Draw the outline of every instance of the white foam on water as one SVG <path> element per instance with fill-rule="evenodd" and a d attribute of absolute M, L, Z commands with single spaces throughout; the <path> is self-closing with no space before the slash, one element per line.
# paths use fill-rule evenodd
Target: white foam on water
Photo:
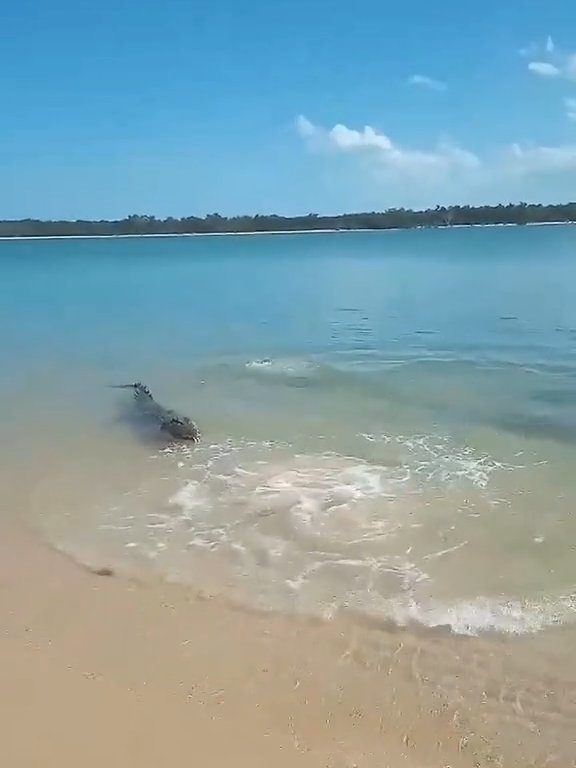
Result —
<path fill-rule="evenodd" d="M 257 460 L 247 465 L 220 466 L 217 460 L 212 463 L 202 480 L 194 479 L 185 483 L 169 500 L 170 505 L 180 509 L 182 515 L 171 518 L 176 521 L 184 517 L 207 530 L 211 521 L 222 519 L 232 532 L 238 533 L 243 524 L 257 531 L 261 521 L 274 517 L 294 535 L 315 536 L 327 543 L 333 539 L 345 545 L 374 534 L 393 531 L 394 525 L 382 515 L 382 507 L 369 506 L 369 502 L 377 500 L 381 502 L 396 498 L 395 487 L 405 479 L 386 467 L 370 465 L 357 459 L 351 459 L 334 455 L 316 456 L 303 455 L 269 462 Z"/>
<path fill-rule="evenodd" d="M 417 435 L 393 435 L 381 434 L 377 435 L 364 433 L 361 437 L 370 442 L 379 442 L 397 445 L 405 454 L 405 461 L 411 468 L 412 472 L 421 477 L 424 482 L 433 483 L 439 486 L 447 486 L 458 482 L 465 481 L 480 489 L 485 489 L 489 484 L 491 475 L 498 471 L 509 471 L 520 467 L 500 462 L 486 454 L 479 453 L 469 446 L 460 447 L 454 445 L 453 440 L 445 436 Z"/>
<path fill-rule="evenodd" d="M 196 480 L 187 481 L 183 487 L 170 497 L 169 502 L 174 505 L 181 507 L 189 515 L 197 510 L 204 510 L 208 501 L 208 499 L 200 482 Z"/>
<path fill-rule="evenodd" d="M 437 547 L 439 528 L 427 534 L 427 515 L 442 513 L 442 501 L 454 504 L 472 491 L 490 507 L 486 489 L 495 473 L 511 468 L 468 448 L 455 448 L 449 439 L 435 436 L 368 436 L 366 437 L 396 445 L 401 458 L 390 466 L 336 453 L 296 454 L 290 446 L 267 442 L 227 441 L 190 450 L 185 446 L 163 451 L 163 461 L 174 466 L 173 488 L 166 497 L 166 483 L 158 490 L 162 503 L 143 517 L 113 512 L 117 533 L 138 554 L 153 561 L 155 568 L 173 578 L 197 583 L 208 558 L 215 558 L 225 588 L 240 585 L 240 597 L 259 606 L 326 616 L 346 608 L 395 621 L 400 625 L 415 623 L 429 627 L 450 627 L 455 633 L 474 634 L 493 631 L 514 634 L 532 632 L 570 620 L 575 612 L 573 597 L 535 601 L 477 596 L 469 599 L 435 600 L 435 582 L 428 569 L 452 580 L 463 563 L 460 553 L 475 545 L 468 535 L 460 536 L 451 511 Z M 126 503 L 131 514 L 134 506 L 143 495 L 133 494 Z M 156 477 L 167 475 L 165 468 Z"/>
<path fill-rule="evenodd" d="M 192 464 L 190 471 L 201 475 L 189 479 L 170 496 L 166 507 L 150 516 L 147 526 L 148 534 L 167 544 L 164 555 L 178 546 L 193 558 L 195 552 L 216 552 L 228 559 L 233 581 L 250 582 L 251 590 L 267 592 L 270 606 L 322 613 L 328 600 L 338 607 L 353 603 L 358 607 L 371 600 L 371 590 L 395 593 L 410 588 L 426 577 L 404 554 L 386 550 L 385 543 L 393 540 L 402 523 L 402 512 L 396 506 L 408 477 L 404 469 L 370 464 L 357 458 L 334 455 L 281 455 L 269 446 L 249 458 L 226 445 L 204 463 Z"/>
<path fill-rule="evenodd" d="M 316 457 L 300 456 L 287 466 L 270 466 L 254 489 L 255 505 L 273 509 L 285 509 L 289 512 L 294 528 L 308 535 L 317 535 L 328 539 L 342 537 L 350 544 L 359 533 L 367 535 L 372 531 L 379 533 L 390 528 L 390 521 L 373 515 L 373 509 L 362 502 L 378 499 L 382 501 L 395 498 L 394 487 L 398 481 L 386 467 L 365 464 L 357 460 L 334 456 Z M 352 540 L 348 533 L 354 534 Z"/>
<path fill-rule="evenodd" d="M 484 632 L 497 632 L 509 634 L 524 634 L 537 632 L 548 627 L 559 625 L 576 620 L 576 595 L 532 601 L 509 600 L 478 597 L 472 600 L 447 603 L 432 600 L 421 602 L 399 598 L 389 602 L 388 609 L 389 613 L 394 622 L 402 626 L 414 623 L 433 628 L 438 627 L 448 627 L 457 634 L 470 635 L 477 635 Z"/>
<path fill-rule="evenodd" d="M 253 370 L 257 372 L 272 375 L 294 377 L 303 377 L 312 375 L 316 373 L 318 369 L 318 365 L 309 360 L 298 358 L 279 358 L 275 359 L 267 358 L 249 361 L 245 365 L 246 368 Z"/>
<path fill-rule="evenodd" d="M 434 552 L 423 556 L 422 560 L 429 560 L 438 558 L 457 551 L 468 545 L 469 541 L 465 541 L 451 547 Z"/>

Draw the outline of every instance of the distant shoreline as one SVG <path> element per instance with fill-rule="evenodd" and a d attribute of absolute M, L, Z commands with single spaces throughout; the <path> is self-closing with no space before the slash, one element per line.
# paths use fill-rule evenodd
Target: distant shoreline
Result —
<path fill-rule="evenodd" d="M 576 222 L 570 221 L 549 221 L 551 222 L 503 223 L 467 224 L 401 227 L 363 228 L 304 229 L 300 230 L 266 230 L 188 233 L 145 233 L 123 234 L 107 234 L 103 235 L 93 234 L 67 235 L 30 235 L 0 236 L 0 241 L 23 240 L 48 240 L 103 239 L 160 238 L 230 237 L 243 236 L 278 235 L 340 234 L 345 234 L 361 232 L 393 232 L 417 230 L 444 230 L 468 228 L 536 227 L 555 226 L 574 226 Z"/>

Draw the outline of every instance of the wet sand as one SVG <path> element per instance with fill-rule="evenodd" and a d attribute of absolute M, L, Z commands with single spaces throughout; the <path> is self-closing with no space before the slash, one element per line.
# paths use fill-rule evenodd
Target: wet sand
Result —
<path fill-rule="evenodd" d="M 410 632 L 361 625 L 353 621 L 314 622 L 275 614 L 257 614 L 171 584 L 140 582 L 115 575 L 97 575 L 44 545 L 33 534 L 12 524 L 4 524 L 0 536 L 0 609 L 3 619 L 0 637 L 0 684 L 4 703 L 0 737 L 0 763 L 11 768 L 122 765 L 155 766 L 221 765 L 252 766 L 374 766 L 395 768 L 399 766 L 569 765 L 569 751 L 545 756 L 533 710 L 539 701 L 508 687 L 507 652 L 498 652 L 499 692 L 467 696 L 466 706 L 458 707 L 436 683 L 433 670 L 442 657 L 459 658 L 467 669 L 471 659 L 488 661 L 494 654 L 483 652 L 484 642 L 436 633 L 423 640 Z M 558 702 L 557 717 L 563 721 L 569 714 L 564 702 Z M 522 644 L 512 654 L 521 664 Z M 566 698 L 574 691 L 567 680 Z M 437 679 L 447 680 L 444 668 Z"/>
<path fill-rule="evenodd" d="M 323 657 L 320 640 L 322 627 L 299 627 L 282 619 L 249 615 L 201 597 L 184 594 L 179 588 L 149 585 L 92 574 L 15 528 L 3 530 L 0 573 L 3 626 L 0 655 L 1 685 L 5 705 L 0 738 L 1 763 L 12 766 L 190 765 L 190 759 L 206 765 L 351 765 L 384 755 L 380 739 L 353 699 L 339 701 L 326 676 L 329 664 L 313 668 L 314 657 Z M 391 761 L 400 759 L 402 742 L 387 746 Z"/>

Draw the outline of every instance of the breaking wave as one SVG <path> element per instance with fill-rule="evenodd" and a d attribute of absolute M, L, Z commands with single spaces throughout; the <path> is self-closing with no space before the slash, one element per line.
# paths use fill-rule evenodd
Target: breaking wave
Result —
<path fill-rule="evenodd" d="M 277 359 L 265 358 L 250 361 L 245 364 L 246 368 L 255 372 L 269 375 L 293 377 L 308 377 L 317 373 L 319 369 L 318 365 L 309 360 L 301 358 L 279 358 Z"/>
<path fill-rule="evenodd" d="M 431 628 L 447 627 L 457 634 L 470 635 L 477 635 L 484 632 L 499 632 L 509 634 L 522 634 L 533 633 L 552 626 L 557 626 L 576 619 L 576 595 L 563 595 L 555 598 L 544 598 L 540 601 L 495 599 L 480 597 L 470 601 L 460 601 L 449 604 L 438 601 L 431 601 L 420 603 L 414 601 L 399 599 L 390 602 L 388 609 L 389 615 L 395 623 L 401 626 L 417 623 Z"/>
<path fill-rule="evenodd" d="M 513 469 L 469 448 L 455 448 L 448 438 L 433 436 L 364 435 L 364 439 L 394 446 L 398 461 L 390 464 L 327 452 L 295 454 L 288 444 L 231 441 L 194 450 L 172 446 L 153 457 L 163 463 L 162 483 L 139 489 L 130 497 L 139 510 L 146 498 L 153 499 L 143 516 L 129 501 L 115 508 L 102 528 L 113 529 L 130 555 L 142 557 L 164 576 L 201 586 L 205 567 L 217 573 L 223 590 L 260 608 L 287 610 L 330 617 L 345 609 L 404 625 L 415 623 L 429 627 L 447 627 L 459 634 L 474 634 L 493 631 L 514 634 L 532 632 L 570 620 L 576 611 L 574 596 L 532 600 L 485 596 L 438 597 L 436 566 L 449 567 L 454 575 L 465 572 L 472 543 L 455 524 L 449 525 L 438 547 L 437 520 L 456 520 L 455 513 L 467 514 L 471 498 L 488 503 L 494 474 Z"/>

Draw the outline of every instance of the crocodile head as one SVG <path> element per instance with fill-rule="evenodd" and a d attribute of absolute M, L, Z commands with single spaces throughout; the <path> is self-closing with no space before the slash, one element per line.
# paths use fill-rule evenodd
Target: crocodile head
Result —
<path fill-rule="evenodd" d="M 194 422 L 186 417 L 178 416 L 170 416 L 162 421 L 161 429 L 177 439 L 185 440 L 189 440 L 196 443 L 200 441 L 200 433 L 198 428 Z"/>

